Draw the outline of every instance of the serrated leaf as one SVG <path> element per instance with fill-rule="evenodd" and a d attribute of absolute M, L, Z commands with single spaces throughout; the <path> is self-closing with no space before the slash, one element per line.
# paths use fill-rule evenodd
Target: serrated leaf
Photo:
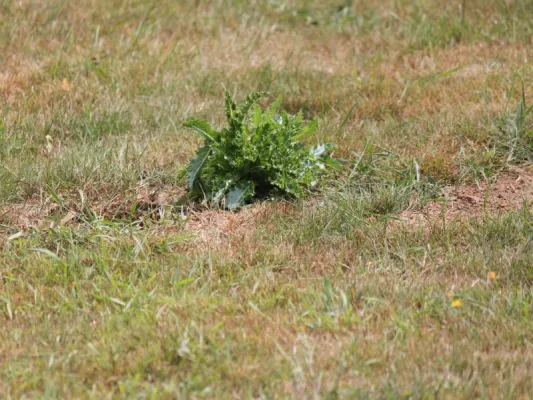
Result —
<path fill-rule="evenodd" d="M 227 192 L 229 187 L 233 184 L 233 179 L 230 179 L 225 181 L 223 185 L 220 185 L 218 190 L 212 197 L 212 201 L 217 205 L 218 205 Z"/>
<path fill-rule="evenodd" d="M 209 140 L 214 141 L 218 134 L 211 126 L 208 122 L 202 120 L 196 119 L 192 119 L 185 122 L 184 126 L 194 130 L 198 133 L 200 133 L 204 138 Z"/>
<path fill-rule="evenodd" d="M 294 139 L 298 140 L 303 138 L 312 133 L 316 132 L 318 128 L 318 120 L 315 118 L 307 123 L 303 128 L 299 134 L 295 135 Z"/>
<path fill-rule="evenodd" d="M 191 161 L 188 167 L 187 171 L 188 178 L 189 190 L 192 190 L 211 151 L 210 146 L 205 145 L 198 149 L 195 157 Z"/>
<path fill-rule="evenodd" d="M 267 93 L 263 92 L 252 92 L 252 93 L 248 95 L 245 101 L 238 107 L 237 118 L 238 121 L 241 122 L 245 119 L 249 112 L 252 106 L 262 97 Z"/>
<path fill-rule="evenodd" d="M 270 106 L 266 111 L 265 114 L 269 117 L 267 118 L 272 119 L 275 117 L 274 116 L 280 107 L 281 105 L 281 97 L 278 97 Z"/>
<path fill-rule="evenodd" d="M 235 119 L 237 107 L 229 91 L 225 89 L 224 88 L 225 98 L 225 111 L 228 123 L 231 125 L 232 123 Z"/>
<path fill-rule="evenodd" d="M 216 132 L 216 141 L 206 139 L 204 148 L 200 149 L 187 168 L 190 189 L 199 188 L 198 183 L 201 179 L 202 184 L 201 191 L 212 205 L 224 204 L 227 209 L 238 208 L 254 197 L 256 189 L 262 195 L 283 194 L 298 197 L 304 196 L 307 188 L 315 186 L 319 181 L 325 167 L 334 164 L 328 155 L 330 147 L 326 145 L 320 145 L 310 150 L 298 139 L 317 130 L 318 120 L 305 121 L 301 112 L 296 115 L 289 114 L 280 109 L 281 99 L 277 98 L 265 112 L 256 102 L 264 93 L 251 93 L 242 104 L 237 105 L 229 92 L 225 89 L 225 109 L 228 120 L 227 126 Z M 189 123 L 195 130 L 201 130 L 204 137 L 211 136 L 212 128 L 201 121 Z M 201 196 L 200 190 L 192 192 L 193 196 Z"/>
<path fill-rule="evenodd" d="M 229 210 L 233 210 L 243 205 L 248 198 L 253 196 L 254 192 L 254 184 L 251 182 L 247 182 L 247 183 L 240 185 L 235 186 L 230 189 L 226 196 L 225 200 L 226 206 Z"/>

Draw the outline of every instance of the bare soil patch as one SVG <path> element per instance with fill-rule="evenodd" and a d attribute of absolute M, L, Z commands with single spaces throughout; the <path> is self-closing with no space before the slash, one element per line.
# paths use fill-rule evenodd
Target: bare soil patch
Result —
<path fill-rule="evenodd" d="M 34 227 L 36 228 L 41 226 L 45 218 L 58 210 L 59 206 L 55 203 L 33 201 L 29 201 L 22 204 L 12 204 L 7 206 L 0 210 L 0 232 L 8 227 L 24 230 Z"/>
<path fill-rule="evenodd" d="M 533 167 L 525 170 L 507 173 L 498 177 L 494 182 L 486 182 L 478 184 L 467 184 L 455 187 L 446 187 L 443 200 L 429 203 L 421 211 L 404 211 L 399 215 L 403 220 L 409 223 L 418 225 L 440 221 L 444 218 L 446 222 L 465 219 L 482 215 L 493 215 L 519 209 L 525 205 L 533 209 Z"/>
<path fill-rule="evenodd" d="M 112 220 L 116 219 L 139 218 L 143 216 L 150 215 L 157 219 L 163 214 L 168 207 L 173 207 L 186 193 L 185 189 L 168 185 L 141 185 L 134 190 L 117 195 L 104 200 L 100 199 L 99 192 L 89 193 L 88 198 L 81 200 L 76 190 L 64 195 L 64 203 L 61 207 L 51 199 L 40 196 L 18 204 L 7 204 L 0 208 L 0 233 L 14 229 L 25 231 L 29 229 L 39 229 L 75 223 L 83 219 L 81 216 L 89 210 L 101 218 Z"/>
<path fill-rule="evenodd" d="M 196 212 L 192 210 L 190 216 L 185 225 L 185 230 L 196 235 L 194 245 L 210 248 L 220 247 L 222 243 L 227 242 L 228 238 L 240 241 L 241 243 L 252 237 L 255 231 L 256 225 L 267 218 L 272 214 L 272 203 L 264 202 L 245 208 L 237 212 L 233 212 L 221 210 L 208 210 Z"/>
<path fill-rule="evenodd" d="M 511 172 L 502 175 L 492 182 L 475 183 L 446 187 L 442 199 L 428 203 L 422 210 L 407 210 L 400 214 L 401 221 L 413 226 L 428 225 L 441 222 L 444 218 L 447 223 L 456 220 L 461 220 L 483 215 L 496 215 L 500 213 L 521 209 L 525 205 L 533 210 L 533 167 Z M 288 212 L 291 204 L 280 202 L 261 202 L 236 212 L 197 208 L 188 208 L 184 230 L 195 235 L 192 245 L 207 248 L 221 248 L 235 242 L 242 243 L 249 242 L 253 236 L 257 225 L 263 223 L 275 212 Z M 103 218 L 112 219 L 144 215 L 164 212 L 165 207 L 175 205 L 185 194 L 184 189 L 172 187 L 140 186 L 135 193 L 125 194 L 106 202 L 90 202 L 89 207 Z M 67 207 L 62 210 L 56 203 L 42 199 L 38 201 L 29 201 L 23 204 L 12 204 L 0 210 L 0 224 L 5 228 L 11 227 L 23 231 L 33 228 L 38 229 L 49 226 L 71 224 L 79 221 L 78 215 L 81 211 L 74 207 Z M 50 218 L 60 214 L 60 218 Z"/>

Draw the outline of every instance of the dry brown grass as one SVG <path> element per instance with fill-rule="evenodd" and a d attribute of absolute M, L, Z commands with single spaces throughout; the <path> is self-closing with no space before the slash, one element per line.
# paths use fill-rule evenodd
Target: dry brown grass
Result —
<path fill-rule="evenodd" d="M 334 0 L 251 2 L 238 0 L 158 2 L 84 0 L 76 2 L 22 0 L 0 3 L 0 46 L 0 397 L 152 398 L 376 398 L 529 398 L 533 390 L 531 259 L 533 179 L 529 160 L 502 161 L 494 136 L 501 117 L 515 110 L 523 81 L 527 100 L 532 99 L 531 5 L 526 1 L 471 0 L 461 24 L 458 1 L 356 1 L 344 12 Z M 231 213 L 183 202 L 186 184 L 179 174 L 200 141 L 182 129 L 182 121 L 195 115 L 219 124 L 222 120 L 221 84 L 240 97 L 255 89 L 283 96 L 283 108 L 320 119 L 320 129 L 310 142 L 328 141 L 337 145 L 336 155 L 348 159 L 345 170 L 306 202 L 267 201 Z M 353 177 L 347 177 L 366 144 L 373 144 L 373 159 L 367 153 Z M 414 165 L 420 165 L 421 181 L 412 178 Z M 355 110 L 340 127 L 355 101 Z"/>

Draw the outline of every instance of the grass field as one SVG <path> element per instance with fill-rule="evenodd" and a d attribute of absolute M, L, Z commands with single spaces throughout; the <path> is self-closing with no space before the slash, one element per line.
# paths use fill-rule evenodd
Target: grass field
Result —
<path fill-rule="evenodd" d="M 14 398 L 389 398 L 509 399 L 533 398 L 533 112 L 525 112 L 533 100 L 533 2 L 526 0 L 212 0 L 0 0 L 0 398 Z M 187 183 L 181 174 L 201 140 L 182 125 L 191 116 L 206 119 L 216 126 L 223 123 L 223 85 L 240 100 L 256 89 L 270 92 L 263 105 L 282 95 L 285 110 L 319 120 L 319 128 L 307 143 L 330 142 L 345 165 L 305 200 L 282 199 L 257 203 L 234 213 L 184 202 Z"/>

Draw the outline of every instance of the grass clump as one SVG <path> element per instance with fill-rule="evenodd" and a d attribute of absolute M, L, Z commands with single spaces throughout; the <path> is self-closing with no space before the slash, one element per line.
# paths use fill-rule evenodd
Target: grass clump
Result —
<path fill-rule="evenodd" d="M 332 166 L 336 163 L 329 155 L 330 145 L 321 144 L 309 149 L 299 140 L 316 131 L 318 125 L 317 120 L 305 121 L 301 112 L 295 115 L 291 115 L 284 111 L 279 111 L 281 100 L 277 100 L 264 111 L 256 102 L 266 93 L 262 92 L 252 92 L 241 105 L 237 105 L 229 92 L 225 90 L 225 111 L 228 125 L 220 130 L 213 129 L 206 121 L 194 119 L 188 121 L 184 124 L 202 135 L 204 143 L 197 151 L 187 168 L 189 190 L 193 199 L 203 199 L 216 206 L 223 206 L 229 209 L 235 209 L 255 199 L 276 196 L 289 196 L 301 198 L 309 188 L 315 187 L 323 175 L 327 165 Z"/>
<path fill-rule="evenodd" d="M 503 120 L 499 127 L 499 134 L 495 139 L 500 148 L 506 153 L 507 158 L 507 162 L 533 162 L 533 106 L 528 106 L 526 102 L 524 87 L 522 87 L 522 96 L 517 106 L 516 112 L 508 118 Z"/>

